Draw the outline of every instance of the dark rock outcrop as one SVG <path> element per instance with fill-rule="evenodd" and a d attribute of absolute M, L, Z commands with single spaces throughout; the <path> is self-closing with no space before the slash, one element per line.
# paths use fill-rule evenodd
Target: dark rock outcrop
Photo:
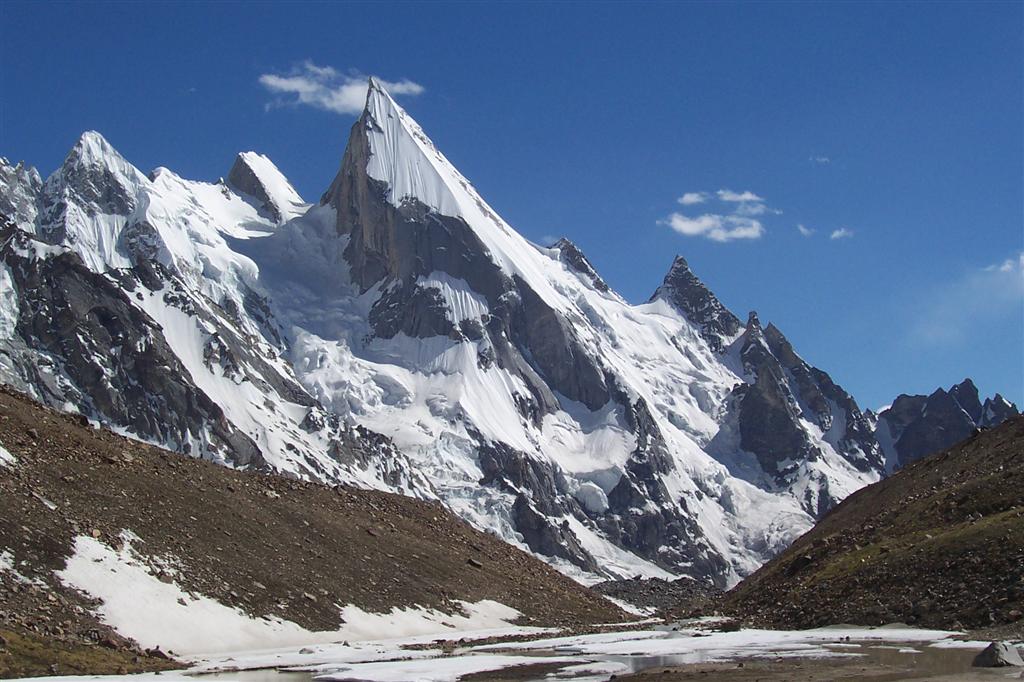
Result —
<path fill-rule="evenodd" d="M 682 578 L 674 580 L 632 578 L 602 582 L 592 585 L 591 589 L 599 593 L 644 609 L 648 609 L 666 620 L 714 613 L 722 596 L 721 590 L 707 583 L 687 578 Z"/>
<path fill-rule="evenodd" d="M 247 160 L 247 154 L 240 153 L 236 157 L 227 177 L 227 184 L 233 189 L 251 197 L 259 202 L 261 211 L 276 222 L 280 223 L 284 217 L 281 209 L 270 195 L 266 186 Z"/>
<path fill-rule="evenodd" d="M 40 208 L 40 197 L 42 190 L 42 180 L 37 170 L 32 167 L 28 167 L 21 163 L 11 166 L 7 159 L 0 157 L 0 214 L 10 217 L 16 224 L 28 226 L 33 225 Z"/>
<path fill-rule="evenodd" d="M 778 328 L 769 323 L 764 332 L 764 337 L 772 353 L 788 374 L 803 415 L 818 426 L 830 442 L 860 471 L 879 471 L 884 465 L 883 454 L 874 437 L 870 423 L 853 398 L 825 372 L 808 364 L 796 354 L 790 343 Z"/>
<path fill-rule="evenodd" d="M 0 231 L 0 260 L 11 272 L 19 309 L 16 343 L 10 343 L 4 354 L 25 373 L 26 382 L 44 402 L 61 405 L 71 400 L 87 416 L 127 429 L 148 440 L 166 443 L 181 451 L 218 456 L 240 467 L 261 468 L 266 464 L 253 440 L 228 423 L 220 407 L 192 382 L 189 374 L 166 342 L 162 330 L 127 299 L 143 285 L 132 272 L 120 272 L 113 276 L 98 275 L 85 267 L 79 257 L 71 251 L 41 260 L 31 256 L 38 240 L 8 222 Z"/>
<path fill-rule="evenodd" d="M 877 417 L 879 429 L 884 429 L 886 437 L 880 438 L 888 450 L 887 455 L 893 467 L 901 467 L 949 447 L 971 436 L 980 428 L 991 428 L 1019 414 L 1017 407 L 998 394 L 981 402 L 976 385 L 968 378 L 947 390 L 939 388 L 930 395 L 900 395 L 889 408 L 882 411 Z"/>
<path fill-rule="evenodd" d="M 983 406 L 979 426 L 983 428 L 990 428 L 996 426 L 1013 417 L 1019 414 L 1017 407 L 997 392 L 993 397 L 986 399 Z"/>
<path fill-rule="evenodd" d="M 693 272 L 685 259 L 681 256 L 676 256 L 671 267 L 662 284 L 651 297 L 652 301 L 658 298 L 663 298 L 672 304 L 679 310 L 699 329 L 702 336 L 714 350 L 722 350 L 726 342 L 736 335 L 742 329 L 740 320 L 721 303 L 710 290 Z"/>
<path fill-rule="evenodd" d="M 726 404 L 727 420 L 738 433 L 739 448 L 755 457 L 764 478 L 748 478 L 755 483 L 775 490 L 799 484 L 803 478 L 814 478 L 816 493 L 808 488 L 802 501 L 807 512 L 819 518 L 839 501 L 826 480 L 816 472 L 805 471 L 805 464 L 823 457 L 822 449 L 812 441 L 805 421 L 820 429 L 824 442 L 859 471 L 869 475 L 880 473 L 884 466 L 883 454 L 873 433 L 868 415 L 862 413 L 853 398 L 834 382 L 829 375 L 800 358 L 782 332 L 771 323 L 764 329 L 756 313 L 751 311 L 743 331 L 731 347 L 737 354 L 748 382 L 736 386 Z M 717 438 L 727 440 L 731 434 L 731 428 L 724 428 Z M 714 452 L 720 446 L 713 440 L 709 448 Z"/>
<path fill-rule="evenodd" d="M 559 250 L 559 259 L 574 271 L 586 277 L 597 290 L 607 293 L 610 289 L 580 249 L 569 239 L 562 237 L 549 248 Z"/>

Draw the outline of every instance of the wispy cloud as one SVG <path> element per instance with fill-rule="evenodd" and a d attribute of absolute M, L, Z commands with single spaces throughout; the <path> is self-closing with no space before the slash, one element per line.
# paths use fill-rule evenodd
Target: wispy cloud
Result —
<path fill-rule="evenodd" d="M 799 224 L 796 226 L 799 233 L 804 237 L 810 237 L 815 234 L 816 230 L 809 228 L 802 224 Z"/>
<path fill-rule="evenodd" d="M 330 66 L 320 66 L 307 59 L 286 74 L 261 74 L 258 83 L 279 98 L 268 104 L 268 108 L 285 105 L 304 105 L 341 114 L 359 114 L 364 107 L 368 85 L 366 76 L 354 71 L 343 73 Z M 420 95 L 424 90 L 423 86 L 408 79 L 393 82 L 380 79 L 382 83 L 391 95 Z"/>
<path fill-rule="evenodd" d="M 984 272 L 992 272 L 1009 273 L 1015 270 L 1024 272 L 1024 251 L 1018 257 L 1007 259 L 1001 263 L 990 265 L 984 268 Z"/>
<path fill-rule="evenodd" d="M 718 199 L 725 202 L 755 202 L 762 203 L 766 200 L 750 191 L 736 192 L 726 189 L 721 189 L 716 192 Z"/>
<path fill-rule="evenodd" d="M 832 231 L 829 236 L 830 240 L 835 240 L 848 239 L 853 238 L 854 234 L 855 234 L 853 230 L 844 227 Z"/>
<path fill-rule="evenodd" d="M 777 214 L 782 212 L 768 207 L 764 198 L 750 191 L 737 192 L 727 189 L 721 189 L 714 192 L 687 192 L 677 199 L 678 203 L 684 206 L 691 206 L 716 201 L 721 206 L 719 213 L 708 212 L 698 216 L 689 216 L 675 211 L 659 223 L 670 227 L 681 235 L 694 237 L 703 237 L 714 241 L 725 242 L 743 239 L 759 239 L 765 232 L 764 224 L 756 217 L 769 213 Z"/>
<path fill-rule="evenodd" d="M 704 203 L 709 199 L 707 192 L 686 192 L 676 201 L 685 206 L 694 205 Z"/>
<path fill-rule="evenodd" d="M 741 239 L 757 239 L 764 235 L 764 228 L 761 222 L 753 218 L 735 215 L 706 214 L 694 217 L 689 217 L 679 213 L 672 213 L 667 219 L 661 222 L 684 236 L 703 236 L 713 241 L 726 242 Z"/>
<path fill-rule="evenodd" d="M 827 165 L 831 163 L 831 159 L 829 157 L 821 155 L 813 155 L 809 157 L 808 161 L 813 164 L 818 165 Z"/>
<path fill-rule="evenodd" d="M 929 289 L 925 298 L 919 304 L 906 308 L 912 312 L 910 342 L 937 346 L 957 346 L 966 342 L 989 324 L 1021 316 L 1024 303 L 1024 251 L 1001 262 L 970 272 L 941 287 Z"/>

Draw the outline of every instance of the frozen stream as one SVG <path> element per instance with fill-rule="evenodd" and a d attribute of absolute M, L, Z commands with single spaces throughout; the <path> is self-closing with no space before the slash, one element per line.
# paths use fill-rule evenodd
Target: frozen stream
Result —
<path fill-rule="evenodd" d="M 955 633 L 895 626 L 877 628 L 837 627 L 803 631 L 744 630 L 733 632 L 714 632 L 693 624 L 687 627 L 652 626 L 648 629 L 573 636 L 541 636 L 523 641 L 461 646 L 448 651 L 432 646 L 429 637 L 401 641 L 321 644 L 301 648 L 239 654 L 202 660 L 188 672 L 189 676 L 203 673 L 201 679 L 243 682 L 304 682 L 308 680 L 361 680 L 378 682 L 431 681 L 453 681 L 472 674 L 474 680 L 505 679 L 514 671 L 517 679 L 560 680 L 607 680 L 612 676 L 654 668 L 760 660 L 798 664 L 811 660 L 856 659 L 866 665 L 899 666 L 914 670 L 914 676 L 932 679 L 1006 679 L 1007 674 L 1016 678 L 1020 671 L 980 671 L 969 668 L 973 656 L 985 646 L 985 642 L 966 642 L 950 639 Z"/>

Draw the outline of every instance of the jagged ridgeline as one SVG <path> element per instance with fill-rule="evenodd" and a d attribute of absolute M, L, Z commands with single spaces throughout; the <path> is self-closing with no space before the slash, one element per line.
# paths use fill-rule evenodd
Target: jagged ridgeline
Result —
<path fill-rule="evenodd" d="M 0 379 L 44 402 L 141 439 L 222 463 L 441 500 L 462 517 L 586 580 L 602 577 L 692 575 L 727 587 L 788 545 L 833 504 L 891 469 L 870 417 L 826 373 L 803 362 L 780 331 L 751 315 L 745 324 L 726 309 L 679 257 L 649 302 L 633 306 L 609 288 L 580 250 L 565 238 L 548 247 L 531 244 L 499 217 L 379 84 L 371 81 L 365 110 L 353 126 L 338 174 L 317 204 L 307 204 L 267 157 L 251 152 L 239 154 L 224 181 L 189 181 L 162 167 L 144 175 L 96 133 L 86 133 L 45 183 L 34 169 L 0 163 Z"/>

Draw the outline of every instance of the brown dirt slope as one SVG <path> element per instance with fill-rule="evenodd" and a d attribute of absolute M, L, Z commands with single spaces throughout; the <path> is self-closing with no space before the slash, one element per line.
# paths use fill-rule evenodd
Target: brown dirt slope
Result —
<path fill-rule="evenodd" d="M 726 596 L 727 609 L 751 623 L 800 628 L 839 623 L 875 625 L 894 621 L 941 628 L 999 629 L 1006 636 L 1022 636 L 1024 590 L 1024 417 L 1018 417 L 914 464 L 887 479 L 852 494 L 783 554 L 743 581 Z"/>
<path fill-rule="evenodd" d="M 0 387 L 0 442 L 18 459 L 15 467 L 0 467 L 0 551 L 12 553 L 18 572 L 41 585 L 31 585 L 0 569 L 0 637 L 0 677 L 48 671 L 55 662 L 60 672 L 97 672 L 152 667 L 154 662 L 112 634 L 89 613 L 89 599 L 60 585 L 52 573 L 63 567 L 75 535 L 89 533 L 116 547 L 121 530 L 130 530 L 143 540 L 132 546 L 152 557 L 174 557 L 182 570 L 181 587 L 240 608 L 255 616 L 276 615 L 311 629 L 334 629 L 341 623 L 336 604 L 354 604 L 372 613 L 415 604 L 457 612 L 452 600 L 494 599 L 520 610 L 531 625 L 568 626 L 624 620 L 627 614 L 533 557 L 463 523 L 440 505 L 391 494 L 307 483 L 276 476 L 242 472 L 188 458 L 83 425 L 79 420 L 44 408 L 5 387 Z M 55 653 L 49 660 L 37 660 L 28 654 L 41 644 Z M 103 650 L 111 652 L 102 665 L 93 659 Z"/>

